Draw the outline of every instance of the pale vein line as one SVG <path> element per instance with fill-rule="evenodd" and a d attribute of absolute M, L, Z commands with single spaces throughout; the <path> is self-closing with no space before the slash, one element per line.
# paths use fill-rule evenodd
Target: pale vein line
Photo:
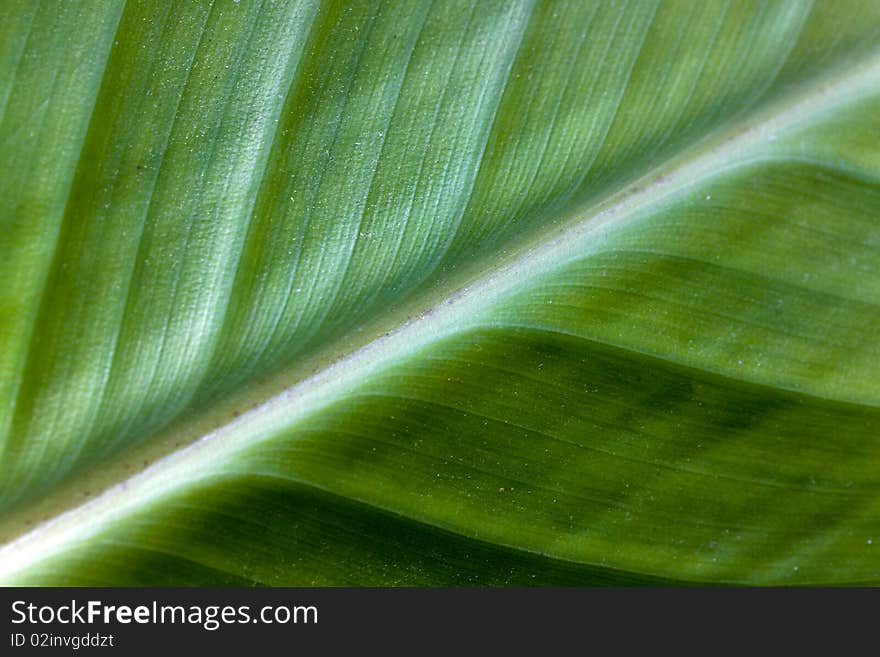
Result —
<path fill-rule="evenodd" d="M 314 321 L 315 326 L 314 331 L 319 330 L 326 320 L 327 316 L 334 310 L 349 273 L 353 261 L 357 253 L 359 244 L 363 241 L 361 237 L 363 224 L 370 200 L 373 196 L 376 183 L 376 175 L 383 157 L 386 153 L 388 136 L 390 126 L 397 114 L 402 91 L 410 74 L 413 58 L 425 27 L 429 10 L 424 10 L 418 30 L 414 30 L 413 40 L 407 56 L 407 62 L 399 79 L 399 84 L 396 90 L 395 99 L 384 121 L 381 142 L 370 176 L 370 181 L 362 197 L 363 201 L 356 223 L 352 231 L 353 237 L 350 241 L 349 250 L 343 270 L 338 280 L 334 285 L 333 297 L 331 302 L 327 303 L 321 316 Z"/>
<path fill-rule="evenodd" d="M 97 392 L 96 409 L 100 409 L 105 402 L 114 362 L 119 363 L 116 359 L 119 343 L 130 303 L 132 290 L 132 284 L 137 267 L 137 259 L 141 251 L 144 237 L 154 208 L 156 188 L 164 165 L 171 138 L 179 119 L 179 110 L 192 74 L 192 70 L 209 21 L 214 8 L 214 0 L 212 0 L 200 29 L 198 39 L 187 64 L 187 74 L 176 101 L 173 114 L 174 118 L 164 138 L 156 167 L 156 173 L 151 182 L 148 201 L 140 222 L 136 248 L 134 252 L 136 260 L 131 266 L 125 285 L 125 300 L 122 313 L 118 318 L 118 324 L 108 347 L 110 352 L 108 366 L 104 368 L 101 389 Z M 87 442 L 88 431 L 93 427 L 97 419 L 97 413 L 92 416 L 87 429 L 83 430 L 80 439 L 69 453 L 68 462 L 75 462 Z M 170 24 L 173 28 L 173 21 L 169 23 L 168 18 L 171 12 L 167 12 L 161 33 L 163 37 Z M 153 61 L 151 72 L 158 68 L 158 62 Z M 154 368 L 149 375 L 151 380 L 155 374 L 155 361 Z M 146 105 L 145 101 L 140 102 L 138 109 Z M 118 181 L 118 176 L 114 176 L 114 183 Z"/>
<path fill-rule="evenodd" d="M 234 300 L 233 291 L 244 277 L 245 253 L 256 232 L 255 227 L 262 191 L 266 182 L 274 173 L 273 167 L 278 163 L 273 157 L 279 133 L 284 131 L 283 112 L 292 96 L 298 88 L 304 65 L 303 57 L 312 37 L 312 33 L 319 21 L 319 11 L 316 3 L 310 6 L 310 15 L 292 35 L 302 34 L 302 38 L 292 40 L 295 45 L 288 50 L 286 62 L 277 73 L 277 80 L 284 93 L 279 102 L 274 104 L 259 137 L 265 143 L 254 160 L 258 169 L 254 174 L 247 188 L 247 201 L 243 203 L 241 213 L 244 220 L 244 225 L 236 240 L 235 248 L 228 251 L 228 269 L 233 271 L 227 295 L 220 295 L 218 303 L 224 305 L 217 316 L 218 331 L 206 357 L 207 362 L 222 368 L 215 379 L 223 379 L 222 370 L 228 371 L 228 361 L 224 362 L 218 354 L 218 350 L 228 343 L 228 336 L 235 325 L 235 314 L 238 309 Z M 203 373 L 200 386 L 204 387 L 206 383 Z M 289 69 L 289 75 L 284 74 Z M 282 36 L 283 31 L 277 33 Z"/>
<path fill-rule="evenodd" d="M 535 275 L 558 268 L 601 246 L 609 234 L 643 219 L 645 209 L 731 168 L 730 161 L 749 160 L 749 153 L 766 146 L 769 135 L 782 135 L 880 88 L 880 51 L 874 51 L 865 64 L 848 70 L 835 82 L 816 82 L 787 103 L 774 104 L 744 124 L 734 126 L 670 160 L 603 201 L 587 207 L 576 208 L 564 225 L 542 241 L 514 255 L 506 264 L 478 278 L 419 315 L 292 386 L 190 444 L 163 457 L 144 470 L 112 486 L 93 499 L 52 518 L 0 548 L 0 581 L 8 580 L 21 571 L 107 529 L 134 509 L 199 484 L 198 472 L 208 481 L 218 475 L 205 466 L 221 464 L 233 455 L 259 446 L 282 430 L 367 382 L 390 363 L 420 351 L 439 339 L 464 329 L 478 312 L 518 290 Z"/>

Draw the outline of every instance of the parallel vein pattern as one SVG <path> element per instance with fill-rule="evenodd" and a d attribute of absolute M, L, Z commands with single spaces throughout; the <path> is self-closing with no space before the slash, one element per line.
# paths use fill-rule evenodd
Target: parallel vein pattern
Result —
<path fill-rule="evenodd" d="M 6 2 L 0 53 L 0 198 L 6 211 L 0 248 L 0 522 L 0 581 L 47 584 L 450 584 L 875 583 L 880 581 L 880 348 L 880 4 L 815 2 L 228 2 L 144 3 L 65 4 L 63 11 Z"/>

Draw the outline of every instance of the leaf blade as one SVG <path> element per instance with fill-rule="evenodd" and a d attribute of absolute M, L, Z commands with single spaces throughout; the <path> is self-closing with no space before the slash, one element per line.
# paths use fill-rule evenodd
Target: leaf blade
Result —
<path fill-rule="evenodd" d="M 450 217 L 462 206 L 462 229 L 451 240 L 447 252 L 431 241 L 428 231 L 418 232 L 428 258 L 412 264 L 405 222 L 401 233 L 391 231 L 392 241 L 381 243 L 386 248 L 398 241 L 403 261 L 391 256 L 391 273 L 385 266 L 372 271 L 365 265 L 350 270 L 343 260 L 330 267 L 327 289 L 318 290 L 320 269 L 328 259 L 343 257 L 347 248 L 357 250 L 358 241 L 329 239 L 335 255 L 327 256 L 316 249 L 311 266 L 314 294 L 294 313 L 261 302 L 237 315 L 248 318 L 261 311 L 286 319 L 270 324 L 262 339 L 254 341 L 252 334 L 242 341 L 253 354 L 268 353 L 267 360 L 277 366 L 295 355 L 314 353 L 315 363 L 335 362 L 347 345 L 367 344 L 274 398 L 263 398 L 255 409 L 230 422 L 224 419 L 229 406 L 215 405 L 212 388 L 240 380 L 240 370 L 259 367 L 261 355 L 248 356 L 236 366 L 224 366 L 230 379 L 180 386 L 156 378 L 145 388 L 133 386 L 131 399 L 126 403 L 111 395 L 110 410 L 134 426 L 141 417 L 134 410 L 153 394 L 167 401 L 160 403 L 166 422 L 186 404 L 182 400 L 214 405 L 212 421 L 220 424 L 202 441 L 182 449 L 167 442 L 159 452 L 169 455 L 130 480 L 119 466 L 126 457 L 138 453 L 131 441 L 100 486 L 121 481 L 98 498 L 6 548 L 11 570 L 64 554 L 71 544 L 90 540 L 94 548 L 128 542 L 136 523 L 125 516 L 145 510 L 162 517 L 162 506 L 189 494 L 208 499 L 236 488 L 235 479 L 247 474 L 248 468 L 272 477 L 294 477 L 306 484 L 472 538 L 488 537 L 493 542 L 540 552 L 556 558 L 595 564 L 611 558 L 611 569 L 638 571 L 690 581 L 789 582 L 792 555 L 780 556 L 776 552 L 795 548 L 784 535 L 806 517 L 816 528 L 831 524 L 837 510 L 831 502 L 816 503 L 814 516 L 762 510 L 757 515 L 766 534 L 778 522 L 775 544 L 751 536 L 746 554 L 760 554 L 755 563 L 727 545 L 720 566 L 710 563 L 706 546 L 714 540 L 681 517 L 679 526 L 663 536 L 663 545 L 649 549 L 648 534 L 639 533 L 639 527 L 630 534 L 608 518 L 610 511 L 578 512 L 576 524 L 565 531 L 548 520 L 554 503 L 544 496 L 540 504 L 497 507 L 494 483 L 503 482 L 513 464 L 480 474 L 480 450 L 472 444 L 456 442 L 455 434 L 436 437 L 437 443 L 455 446 L 454 455 L 462 463 L 454 492 L 424 473 L 438 460 L 426 449 L 391 445 L 399 453 L 395 462 L 410 477 L 401 485 L 394 471 L 364 450 L 364 445 L 384 446 L 378 435 L 408 432 L 399 422 L 364 424 L 373 427 L 374 435 L 357 437 L 356 426 L 340 437 L 338 428 L 315 440 L 316 428 L 334 422 L 347 426 L 353 419 L 386 412 L 395 420 L 397 407 L 389 401 L 375 401 L 368 413 L 356 405 L 368 388 L 371 395 L 390 393 L 402 413 L 417 402 L 407 397 L 407 387 L 388 379 L 387 371 L 410 372 L 399 376 L 413 382 L 412 362 L 431 363 L 442 357 L 452 340 L 456 349 L 465 349 L 478 378 L 499 368 L 480 363 L 479 355 L 466 350 L 468 341 L 486 341 L 484 348 L 508 346 L 507 358 L 515 359 L 552 344 L 582 365 L 568 373 L 586 378 L 592 361 L 600 362 L 604 342 L 634 354 L 650 377 L 665 380 L 668 365 L 656 364 L 657 357 L 679 361 L 702 387 L 714 376 L 736 383 L 740 379 L 765 391 L 746 405 L 761 406 L 756 399 L 776 395 L 793 417 L 832 417 L 861 440 L 853 449 L 871 464 L 876 456 L 869 439 L 877 401 L 871 378 L 877 370 L 877 355 L 868 342 L 876 325 L 875 256 L 872 247 L 877 229 L 870 223 L 876 206 L 877 149 L 858 147 L 858 135 L 870 136 L 876 127 L 877 58 L 867 45 L 877 22 L 862 26 L 854 19 L 840 34 L 848 34 L 851 40 L 840 38 L 842 53 L 830 48 L 826 61 L 817 58 L 802 45 L 805 38 L 815 38 L 816 21 L 827 18 L 821 6 L 816 12 L 793 4 L 762 9 L 776 16 L 769 22 L 766 15 L 706 9 L 710 17 L 693 14 L 685 24 L 703 35 L 695 41 L 699 46 L 669 39 L 670 30 L 677 29 L 676 10 L 664 5 L 656 12 L 645 4 L 634 20 L 645 20 L 637 52 L 614 44 L 613 40 L 599 41 L 595 51 L 585 50 L 600 61 L 610 52 L 626 51 L 637 62 L 628 71 L 609 129 L 597 150 L 595 135 L 603 131 L 594 125 L 574 139 L 573 148 L 585 149 L 576 158 L 561 150 L 570 131 L 588 125 L 577 113 L 590 105 L 583 99 L 598 82 L 582 77 L 572 98 L 583 103 L 579 106 L 566 99 L 571 81 L 562 72 L 572 73 L 574 66 L 564 56 L 553 63 L 552 26 L 588 24 L 599 32 L 605 23 L 621 24 L 622 7 L 603 8 L 608 16 L 574 15 L 591 12 L 584 4 L 571 7 L 573 15 L 553 16 L 554 5 L 537 5 L 525 24 L 526 5 L 497 10 L 509 14 L 499 27 L 489 28 L 492 17 L 480 18 L 483 32 L 479 28 L 455 43 L 467 43 L 471 53 L 464 60 L 476 61 L 488 33 L 511 45 L 519 42 L 510 35 L 518 29 L 525 31 L 510 73 L 505 75 L 503 65 L 494 66 L 506 83 L 499 113 L 496 111 L 472 192 L 466 198 L 455 183 Z M 406 84 L 401 67 L 409 68 L 420 46 L 427 66 L 438 61 L 414 18 L 410 27 L 411 52 L 390 38 L 393 22 L 382 8 L 360 7 L 366 17 L 337 17 L 333 6 L 323 7 L 317 34 L 349 34 L 334 40 L 350 48 L 328 64 L 311 61 L 317 69 L 331 71 L 329 89 L 319 84 L 289 95 L 287 110 L 313 106 L 315 113 L 356 105 L 377 91 L 352 71 L 369 70 L 368 59 L 383 50 L 376 44 L 384 39 L 399 57 L 386 58 L 394 64 L 394 86 Z M 821 494 L 826 489 L 838 492 L 850 467 L 857 476 L 850 496 L 866 503 L 858 514 L 843 515 L 842 530 L 828 530 L 806 538 L 829 542 L 806 550 L 813 565 L 798 576 L 800 581 L 870 581 L 876 577 L 876 560 L 858 541 L 865 540 L 865 521 L 872 513 L 871 492 L 876 486 L 869 473 L 845 458 L 845 449 L 835 454 L 836 469 L 827 476 L 832 480 L 818 486 L 819 491 L 805 492 L 801 478 L 821 463 L 817 451 L 808 451 L 795 472 L 776 473 L 781 486 L 797 503 L 825 499 Z M 359 127 L 365 129 L 377 118 L 341 117 L 335 129 L 332 122 L 318 121 L 328 129 L 323 137 L 314 138 L 315 165 L 306 168 L 320 173 L 315 194 L 340 198 L 337 190 L 345 190 L 342 179 L 322 189 L 328 166 L 332 172 L 332 162 L 322 163 L 321 146 L 327 144 L 343 153 L 354 152 Z M 651 91 L 648 74 L 654 65 L 667 68 L 661 79 L 677 79 L 679 86 L 671 85 L 685 114 L 662 114 L 650 133 L 632 125 L 637 109 Z M 133 344 L 145 337 L 157 336 L 161 341 L 166 327 L 178 322 L 181 340 L 169 351 L 169 364 L 189 352 L 200 331 L 182 319 L 173 320 L 175 311 L 144 313 L 145 322 L 136 321 L 137 303 L 128 320 Z M 634 476 L 628 469 L 607 464 L 606 469 L 593 472 L 580 454 L 568 455 L 568 460 L 541 459 L 539 453 L 526 451 L 546 472 L 564 473 L 569 491 L 581 490 L 574 475 L 589 472 L 599 482 L 619 471 L 621 476 Z M 371 309 L 390 299 L 396 300 L 389 317 L 404 317 L 413 307 L 421 312 L 410 321 L 398 324 L 389 336 L 371 340 L 375 328 L 365 329 L 365 339 L 347 333 L 353 325 L 369 320 Z M 344 230 L 356 228 L 362 223 L 361 203 L 369 199 L 379 163 L 370 175 L 371 157 L 356 161 L 355 169 L 366 177 L 351 198 L 341 197 L 343 208 L 350 210 Z M 771 33 L 788 35 L 775 41 L 765 37 L 752 57 L 759 63 L 748 71 L 725 63 L 724 57 L 705 47 L 706 39 L 725 54 L 729 48 L 750 55 L 735 45 Z M 520 116 L 512 104 L 512 88 L 535 88 L 535 96 L 548 104 L 553 120 L 542 126 L 542 110 Z M 745 200 L 751 187 L 768 179 L 761 199 L 768 207 L 774 194 L 781 198 L 769 223 L 776 234 L 765 238 L 767 219 Z M 610 401 L 596 409 L 573 387 L 565 398 L 547 406 L 545 412 L 572 406 L 590 408 L 591 418 L 614 406 Z M 735 488 L 729 490 L 718 484 L 716 492 L 723 490 L 733 500 L 764 499 L 755 486 L 766 488 L 773 477 L 765 473 L 737 495 Z M 542 59 L 538 68 L 554 83 L 541 90 L 542 82 L 518 82 L 517 72 L 528 69 L 528 53 Z M 417 198 L 427 204 L 436 190 L 428 190 L 420 196 L 421 169 L 406 179 L 415 185 L 411 198 L 405 184 L 403 196 L 391 196 L 406 209 Z M 777 405 L 769 404 L 769 410 L 742 411 L 759 424 L 775 422 L 777 436 L 784 435 Z M 723 523 L 725 510 L 701 503 L 699 499 L 683 496 L 705 521 Z M 846 235 L 837 242 L 831 234 L 822 240 L 804 238 L 832 221 L 846 221 Z M 284 166 L 269 171 L 269 184 L 264 177 L 260 194 L 285 202 L 272 176 L 284 181 Z M 264 240 L 276 254 L 269 255 L 267 272 L 277 275 L 275 267 L 283 267 L 283 241 Z M 620 494 L 600 486 L 592 502 L 608 509 L 622 508 L 615 500 Z M 669 490 L 682 483 L 669 478 L 654 484 L 663 503 L 652 500 L 658 509 L 670 505 Z M 704 71 L 727 72 L 732 96 L 716 93 L 714 78 L 704 77 Z M 122 371 L 141 372 L 147 366 L 160 368 L 161 358 L 133 357 Z M 413 4 L 414 17 L 443 27 L 449 19 Z M 578 415 L 581 430 L 600 443 L 609 429 L 590 425 L 586 415 Z M 738 467 L 730 455 L 707 470 L 723 478 Z M 308 371 L 309 360 L 293 365 L 297 374 L 282 374 L 276 378 L 287 386 Z M 841 254 L 852 242 L 863 242 L 855 262 L 845 263 L 841 273 Z M 519 379 L 496 378 L 488 393 L 493 399 Z M 663 43 L 672 43 L 690 55 L 678 68 Z M 357 272 L 358 279 L 372 273 L 366 288 L 345 286 L 347 271 Z M 765 438 L 761 431 L 738 426 L 736 437 L 747 442 Z M 173 308 L 176 284 L 158 286 L 165 307 Z M 267 284 L 264 299 L 284 299 L 287 285 Z M 837 563 L 846 555 L 857 556 L 849 568 L 815 568 L 816 562 Z M 832 330 L 811 325 L 809 313 L 821 314 L 835 321 Z M 479 417 L 473 417 L 460 428 L 463 435 L 480 436 Z M 671 424 L 655 439 L 657 448 L 674 441 L 675 430 Z M 212 366 L 193 375 L 185 365 L 178 370 L 183 377 L 211 380 Z M 542 338 L 525 347 L 513 338 L 537 329 Z M 435 410 L 435 422 L 452 421 L 462 409 Z M 90 480 L 74 471 L 88 466 L 87 460 L 72 466 L 71 487 Z M 618 356 L 615 364 L 593 373 L 605 376 L 629 362 L 630 356 Z M 213 9 L 204 23 L 217 29 L 227 15 Z M 561 32 L 560 41 L 585 42 L 576 28 Z M 314 239 L 332 226 L 330 211 L 318 222 Z M 304 149 L 290 146 L 296 140 L 277 142 L 271 148 L 291 148 L 280 160 Z M 793 258 L 788 267 L 767 265 L 768 256 Z M 356 300 L 347 317 L 325 322 L 335 312 Z M 768 454 L 781 459 L 793 443 L 784 441 Z M 337 481 L 338 473 L 363 468 L 367 474 Z M 857 53 L 861 62 L 849 72 L 840 64 Z M 527 400 L 542 400 L 543 388 L 528 388 Z M 803 265 L 811 266 L 812 282 L 797 279 Z M 525 148 L 524 169 L 517 174 L 517 148 Z M 711 260 L 721 253 L 705 247 L 724 244 L 723 261 L 720 265 Z M 53 516 L 70 501 L 69 497 L 60 507 L 43 501 L 43 512 L 48 508 Z M 313 61 L 322 46 L 317 43 L 303 49 Z M 407 281 L 393 286 L 394 295 L 381 291 L 389 280 Z M 728 232 L 723 238 L 711 232 L 715 220 Z M 4 525 L 15 528 L 23 516 L 13 513 Z M 809 445 L 818 444 L 821 437 L 803 429 Z M 379 116 L 395 112 L 391 103 L 380 104 Z M 440 501 L 428 504 L 420 491 L 431 491 Z M 262 216 L 271 230 L 277 220 L 271 211 Z M 368 77 L 378 80 L 382 90 L 389 80 L 372 71 Z M 780 299 L 790 304 L 781 315 L 773 304 Z M 667 466 L 659 457 L 638 467 Z M 435 268 L 455 270 L 455 275 L 434 276 Z M 521 174 L 524 182 L 493 186 Z M 474 278 L 461 292 L 452 282 Z M 39 544 L 36 552 L 20 560 L 25 548 Z M 748 507 L 737 507 L 735 517 L 749 517 Z M 438 378 L 435 394 L 450 395 Z M 541 482 L 514 481 L 544 491 Z M 618 436 L 615 449 L 624 449 L 628 438 Z M 296 455 L 278 465 L 278 452 Z M 740 26 L 738 32 L 723 29 L 729 20 Z M 715 109 L 706 109 L 706 99 L 717 96 Z M 651 395 L 639 407 L 652 412 Z M 53 293 L 62 301 L 66 288 L 53 288 Z M 501 257 L 487 255 L 490 248 L 502 248 Z M 141 334 L 144 324 L 164 327 Z M 711 185 L 721 177 L 727 185 L 719 190 Z M 790 83 L 796 72 L 802 80 L 793 90 Z M 27 411 L 23 414 L 30 421 L 43 415 Z M 589 537 L 589 529 L 599 527 L 599 538 Z M 618 78 L 629 68 L 626 65 L 609 77 Z M 711 124 L 715 131 L 700 135 L 699 130 Z M 462 57 L 457 49 L 448 61 L 458 62 Z M 473 404 L 481 400 L 479 391 L 471 391 Z M 472 84 L 463 84 L 460 93 L 471 93 Z M 285 336 L 279 342 L 275 326 L 281 326 Z M 489 340 L 484 332 L 504 328 Z M 425 299 L 447 299 L 447 302 L 425 304 Z M 832 137 L 846 135 L 842 148 Z M 686 555 L 690 559 L 688 566 L 675 563 Z M 778 163 L 795 163 L 787 173 Z M 800 416 L 789 408 L 806 405 Z M 201 38 L 195 47 L 195 61 L 201 52 Z M 432 436 L 429 423 L 418 430 Z M 302 212 L 293 210 L 289 216 L 301 220 Z M 821 254 L 817 261 L 808 249 L 818 249 Z M 717 46 L 721 36 L 733 45 Z M 506 142 L 505 131 L 512 130 L 515 137 Z M 747 352 L 746 366 L 736 350 Z M 520 18 L 511 22 L 510 12 L 520 12 Z M 598 173 L 589 177 L 591 159 Z M 102 365 L 91 365 L 98 374 L 106 369 Z M 39 518 L 39 513 L 24 512 L 24 517 Z M 749 236 L 746 244 L 738 244 L 737 237 Z M 440 192 L 446 190 L 444 177 L 438 183 Z M 863 283 L 855 272 L 868 272 Z M 804 191 L 808 181 L 819 189 Z M 329 472 L 321 459 L 335 464 Z M 169 241 L 179 247 L 187 238 Z M 689 456 L 676 451 L 672 460 Z M 178 230 L 177 222 L 169 221 L 169 229 Z M 843 402 L 858 402 L 855 411 Z M 556 344 L 568 333 L 566 346 Z M 173 534 L 152 537 L 161 542 Z M 253 291 L 242 288 L 245 300 Z M 347 73 L 332 73 L 335 65 Z M 695 348 L 687 341 L 700 338 Z M 51 351 L 41 356 L 52 362 Z M 696 119 L 682 119 L 690 111 Z M 617 189 L 603 179 L 617 181 Z M 722 422 L 716 429 L 726 436 Z M 233 319 L 232 326 L 248 324 Z M 88 524 L 78 522 L 88 513 Z M 650 519 L 640 529 L 652 528 Z M 612 282 L 603 282 L 610 270 Z M 103 457 L 100 448 L 91 456 Z M 337 407 L 349 409 L 340 416 Z M 835 339 L 834 330 L 846 337 Z M 640 386 L 632 384 L 635 397 Z M 324 356 L 318 349 L 324 340 Z M 548 152 L 557 159 L 546 161 Z M 690 277 L 701 282 L 691 286 Z M 663 324 L 663 315 L 673 320 Z M 557 120 L 564 115 L 570 123 Z M 431 216 L 423 210 L 417 216 Z"/>

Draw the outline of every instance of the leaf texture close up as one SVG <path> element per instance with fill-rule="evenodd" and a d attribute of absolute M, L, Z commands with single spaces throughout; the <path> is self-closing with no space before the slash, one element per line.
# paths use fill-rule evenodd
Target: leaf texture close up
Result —
<path fill-rule="evenodd" d="M 743 584 L 880 584 L 880 2 L 420 1 L 10 2 L 0 3 L 0 542 L 0 583 L 48 585 Z"/>

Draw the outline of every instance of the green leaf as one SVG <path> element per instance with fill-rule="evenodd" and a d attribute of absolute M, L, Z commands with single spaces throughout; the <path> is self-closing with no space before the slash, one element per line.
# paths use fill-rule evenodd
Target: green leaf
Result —
<path fill-rule="evenodd" d="M 418 1 L 384 2 L 9 2 L 0 3 L 0 537 L 0 582 L 7 584 L 805 584 L 880 584 L 880 2 Z"/>

